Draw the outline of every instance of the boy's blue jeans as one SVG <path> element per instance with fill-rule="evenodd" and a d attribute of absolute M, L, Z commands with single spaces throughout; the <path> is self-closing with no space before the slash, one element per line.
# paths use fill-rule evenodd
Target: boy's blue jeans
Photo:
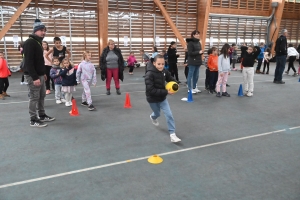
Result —
<path fill-rule="evenodd" d="M 150 106 L 153 112 L 151 115 L 152 119 L 157 119 L 160 115 L 160 109 L 163 110 L 165 116 L 167 121 L 168 129 L 170 134 L 175 133 L 175 123 L 170 107 L 168 102 L 166 98 L 164 101 L 157 103 L 149 103 Z"/>

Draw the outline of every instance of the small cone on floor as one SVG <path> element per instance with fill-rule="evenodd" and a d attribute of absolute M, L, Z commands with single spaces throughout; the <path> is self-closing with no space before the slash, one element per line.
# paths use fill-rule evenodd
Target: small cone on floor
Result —
<path fill-rule="evenodd" d="M 70 112 L 70 115 L 73 116 L 79 116 L 78 108 L 76 104 L 76 100 L 74 99 L 72 99 L 72 108 Z"/>
<path fill-rule="evenodd" d="M 193 102 L 192 90 L 189 90 L 188 95 L 187 103 L 188 102 L 190 103 Z"/>
<path fill-rule="evenodd" d="M 130 96 L 129 93 L 126 93 L 126 97 L 124 105 L 124 108 L 132 108 L 130 100 Z"/>
<path fill-rule="evenodd" d="M 238 96 L 245 96 L 243 94 L 243 90 L 242 85 L 241 83 L 240 85 L 238 93 Z"/>
<path fill-rule="evenodd" d="M 152 164 L 159 164 L 163 162 L 163 160 L 160 156 L 156 155 L 154 155 L 148 158 L 148 162 Z"/>

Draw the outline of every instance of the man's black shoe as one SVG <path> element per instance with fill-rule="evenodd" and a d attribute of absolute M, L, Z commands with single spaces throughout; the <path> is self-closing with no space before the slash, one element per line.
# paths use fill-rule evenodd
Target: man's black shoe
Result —
<path fill-rule="evenodd" d="M 278 81 L 277 84 L 285 84 L 285 82 L 283 81 Z"/>

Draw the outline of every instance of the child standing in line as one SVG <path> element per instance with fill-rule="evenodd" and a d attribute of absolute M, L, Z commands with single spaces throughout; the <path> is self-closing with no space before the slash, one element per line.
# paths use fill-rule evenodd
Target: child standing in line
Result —
<path fill-rule="evenodd" d="M 226 85 L 228 78 L 228 77 L 230 74 L 230 56 L 229 58 L 230 45 L 226 43 L 222 48 L 221 50 L 221 54 L 218 58 L 218 70 L 219 72 L 218 79 L 216 87 L 217 97 L 225 96 L 226 97 L 230 97 L 226 90 Z M 222 84 L 222 95 L 220 92 L 221 86 Z"/>
<path fill-rule="evenodd" d="M 254 75 L 254 70 L 253 65 L 254 67 L 255 60 L 260 53 L 261 51 L 260 47 L 256 46 L 254 48 L 250 46 L 249 46 L 245 55 L 244 53 L 242 64 L 244 68 L 243 69 L 243 77 L 244 81 L 245 95 L 249 97 L 253 96 L 254 86 L 254 81 L 253 83 Z"/>
<path fill-rule="evenodd" d="M 54 37 L 54 44 L 55 46 L 46 53 L 45 58 L 50 62 L 51 62 L 51 58 L 50 60 L 49 55 L 52 54 L 54 56 L 59 58 L 60 64 L 65 57 L 66 57 L 65 55 L 68 54 L 67 56 L 67 60 L 68 59 L 71 57 L 71 53 L 70 52 L 67 48 L 67 47 L 61 45 L 61 43 L 62 43 L 60 38 L 58 37 Z"/>
<path fill-rule="evenodd" d="M 62 76 L 61 78 L 60 74 L 62 70 L 59 64 L 59 60 L 58 57 L 53 57 L 52 60 L 52 67 L 50 71 L 50 76 L 53 80 L 55 85 L 55 94 L 56 104 L 66 103 L 66 101 L 62 92 Z"/>
<path fill-rule="evenodd" d="M 82 101 L 81 105 L 86 106 L 88 106 L 88 110 L 90 111 L 95 110 L 95 108 L 92 103 L 91 92 L 90 87 L 91 85 L 96 86 L 97 81 L 96 76 L 96 71 L 95 67 L 91 62 L 91 53 L 88 51 L 84 51 L 83 54 L 83 61 L 78 65 L 78 69 L 76 75 L 78 83 L 80 83 L 81 82 L 84 89 L 82 95 Z"/>
<path fill-rule="evenodd" d="M 232 69 L 233 71 L 237 71 L 237 68 L 236 70 L 235 65 L 236 63 L 238 58 L 237 51 L 237 47 L 235 43 L 233 43 L 232 46 L 231 50 L 232 52 Z"/>
<path fill-rule="evenodd" d="M 75 86 L 77 85 L 76 76 L 76 69 L 73 68 L 69 60 L 70 59 L 64 58 L 66 59 L 63 59 L 61 64 L 62 72 L 61 70 L 60 75 L 62 78 L 62 91 L 63 93 L 64 91 L 66 103 L 65 101 L 65 106 L 72 106 L 72 101 L 71 103 L 72 97 L 72 92 L 75 91 L 76 91 Z"/>
<path fill-rule="evenodd" d="M 294 75 L 292 76 L 297 76 L 297 74 L 296 70 L 294 66 L 294 61 L 299 58 L 299 54 L 295 48 L 294 49 L 293 44 L 289 44 L 288 51 L 288 53 L 287 57 L 289 61 L 288 66 L 288 70 L 284 73 L 289 74 L 289 71 L 292 67 L 293 72 L 294 70 Z"/>
<path fill-rule="evenodd" d="M 269 74 L 269 67 L 270 61 L 272 58 L 271 49 L 269 48 L 267 48 L 264 53 L 264 65 L 262 74 L 266 73 L 265 72 L 265 68 L 267 67 L 267 71 L 266 74 Z"/>
<path fill-rule="evenodd" d="M 156 55 L 153 60 L 153 65 L 150 61 L 148 64 L 148 70 L 145 77 L 146 92 L 147 100 L 153 112 L 150 116 L 151 122 L 156 126 L 160 125 L 157 119 L 160 115 L 160 110 L 163 110 L 166 118 L 169 131 L 170 135 L 171 142 L 180 142 L 181 140 L 176 136 L 175 131 L 175 122 L 168 102 L 166 98 L 168 94 L 172 95 L 172 92 L 165 89 L 165 82 L 176 81 L 171 75 L 170 72 L 164 69 L 164 57 L 161 55 Z"/>
<path fill-rule="evenodd" d="M 9 82 L 8 77 L 11 76 L 11 73 L 8 67 L 8 65 L 5 59 L 4 58 L 4 53 L 2 52 L 0 52 L 0 100 L 4 100 L 6 96 L 7 97 L 11 97 L 6 92 L 9 86 Z"/>
<path fill-rule="evenodd" d="M 207 93 L 210 93 L 210 72 L 208 64 L 208 61 L 209 57 L 212 53 L 212 49 L 210 48 L 207 53 L 208 53 L 208 57 L 207 55 L 204 59 L 204 64 L 206 68 L 205 74 L 206 72 L 205 86 L 205 90 L 209 92 Z"/>
<path fill-rule="evenodd" d="M 46 86 L 46 95 L 47 95 L 51 93 L 50 88 L 50 79 L 52 83 L 51 85 L 53 90 L 55 89 L 54 87 L 54 83 L 51 77 L 50 78 L 50 73 L 52 62 L 50 62 L 46 59 L 45 55 L 47 54 L 49 50 L 49 46 L 47 42 L 45 41 L 42 42 L 42 43 L 44 59 L 45 63 L 45 73 L 47 77 L 46 82 L 45 80 Z M 52 55 L 51 53 L 48 57 L 52 60 Z"/>
<path fill-rule="evenodd" d="M 137 64 L 137 61 L 135 57 L 133 52 L 130 52 L 130 54 L 127 60 L 127 64 L 130 69 L 129 70 L 129 74 L 132 75 L 133 75 L 134 65 L 136 62 Z"/>
<path fill-rule="evenodd" d="M 218 49 L 216 47 L 212 47 L 210 53 L 207 64 L 209 69 L 209 93 L 212 94 L 215 92 L 216 94 L 216 85 L 218 78 Z"/>

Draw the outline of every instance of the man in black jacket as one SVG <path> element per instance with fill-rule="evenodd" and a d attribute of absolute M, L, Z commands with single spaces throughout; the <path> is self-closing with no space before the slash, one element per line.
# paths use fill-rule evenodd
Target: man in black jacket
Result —
<path fill-rule="evenodd" d="M 56 120 L 55 118 L 47 116 L 44 109 L 44 100 L 46 95 L 45 82 L 47 77 L 45 74 L 45 69 L 43 52 L 42 41 L 45 36 L 46 32 L 46 28 L 44 24 L 38 19 L 36 19 L 34 25 L 33 34 L 29 35 L 29 38 L 25 42 L 23 46 L 24 58 L 24 75 L 28 83 L 29 93 L 29 106 L 30 122 L 30 126 L 35 127 L 44 127 L 48 125 L 43 122 Z M 40 117 L 36 116 L 38 111 L 39 116 Z"/>
<path fill-rule="evenodd" d="M 286 62 L 287 52 L 287 41 L 286 36 L 288 35 L 288 31 L 285 29 L 283 29 L 281 33 L 281 35 L 276 41 L 275 52 L 276 50 L 276 64 L 275 75 L 273 83 L 279 84 L 283 84 L 286 83 L 282 81 L 282 75 L 284 71 Z"/>

